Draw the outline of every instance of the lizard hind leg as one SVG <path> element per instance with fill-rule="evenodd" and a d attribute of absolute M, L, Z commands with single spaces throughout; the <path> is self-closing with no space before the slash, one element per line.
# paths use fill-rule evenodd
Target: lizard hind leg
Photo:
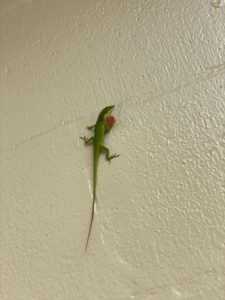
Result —
<path fill-rule="evenodd" d="M 119 154 L 110 155 L 109 152 L 109 150 L 106 146 L 102 145 L 101 146 L 100 150 L 105 152 L 105 157 L 108 162 L 109 160 L 109 164 L 112 158 L 113 159 L 119 156 Z"/>

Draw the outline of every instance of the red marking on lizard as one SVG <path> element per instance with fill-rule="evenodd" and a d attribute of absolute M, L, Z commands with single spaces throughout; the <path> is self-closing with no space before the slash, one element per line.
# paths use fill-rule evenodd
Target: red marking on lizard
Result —
<path fill-rule="evenodd" d="M 112 116 L 109 116 L 106 120 L 106 124 L 109 126 L 113 126 L 115 122 L 115 120 L 114 116 L 110 115 Z"/>

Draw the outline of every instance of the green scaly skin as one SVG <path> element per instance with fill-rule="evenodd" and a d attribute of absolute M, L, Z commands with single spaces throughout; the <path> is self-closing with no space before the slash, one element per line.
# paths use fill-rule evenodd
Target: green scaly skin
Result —
<path fill-rule="evenodd" d="M 89 138 L 84 137 L 80 137 L 85 141 L 85 145 L 94 145 L 93 158 L 93 193 L 92 210 L 90 223 L 89 230 L 86 243 L 85 252 L 87 249 L 89 240 L 93 222 L 94 216 L 94 211 L 96 199 L 97 174 L 97 170 L 98 166 L 99 156 L 101 152 L 105 152 L 105 156 L 106 160 L 110 162 L 111 160 L 112 159 L 117 157 L 120 155 L 115 154 L 110 156 L 109 151 L 109 150 L 103 143 L 105 134 L 108 133 L 112 126 L 106 124 L 106 120 L 111 114 L 114 108 L 114 105 L 110 106 L 108 106 L 103 109 L 100 113 L 97 120 L 95 125 L 87 127 L 90 130 L 94 129 L 94 136 Z"/>

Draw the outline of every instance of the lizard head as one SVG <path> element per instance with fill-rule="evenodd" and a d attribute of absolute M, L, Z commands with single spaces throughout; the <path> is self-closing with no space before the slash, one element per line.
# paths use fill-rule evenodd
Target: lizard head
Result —
<path fill-rule="evenodd" d="M 98 119 L 100 121 L 105 121 L 111 114 L 114 108 L 114 105 L 110 105 L 112 106 L 108 106 L 103 109 L 100 113 Z"/>

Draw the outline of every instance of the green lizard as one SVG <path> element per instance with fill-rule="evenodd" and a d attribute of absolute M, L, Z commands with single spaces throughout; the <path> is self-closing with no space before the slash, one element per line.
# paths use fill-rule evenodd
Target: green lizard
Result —
<path fill-rule="evenodd" d="M 111 114 L 114 108 L 114 105 L 110 106 L 108 106 L 103 109 L 100 113 L 97 120 L 95 125 L 86 128 L 90 130 L 94 129 L 94 136 L 89 138 L 83 137 L 79 137 L 84 140 L 85 144 L 85 145 L 89 145 L 93 144 L 94 146 L 93 157 L 93 190 L 92 211 L 90 223 L 89 230 L 86 243 L 85 252 L 87 248 L 92 227 L 92 225 L 94 217 L 94 211 L 96 199 L 97 174 L 97 170 L 99 158 L 99 156 L 101 152 L 105 152 L 105 156 L 106 160 L 110 162 L 111 160 L 112 159 L 117 157 L 120 155 L 115 154 L 110 156 L 109 151 L 109 149 L 103 144 L 104 140 L 104 135 L 109 132 L 115 122 L 115 119 Z"/>

